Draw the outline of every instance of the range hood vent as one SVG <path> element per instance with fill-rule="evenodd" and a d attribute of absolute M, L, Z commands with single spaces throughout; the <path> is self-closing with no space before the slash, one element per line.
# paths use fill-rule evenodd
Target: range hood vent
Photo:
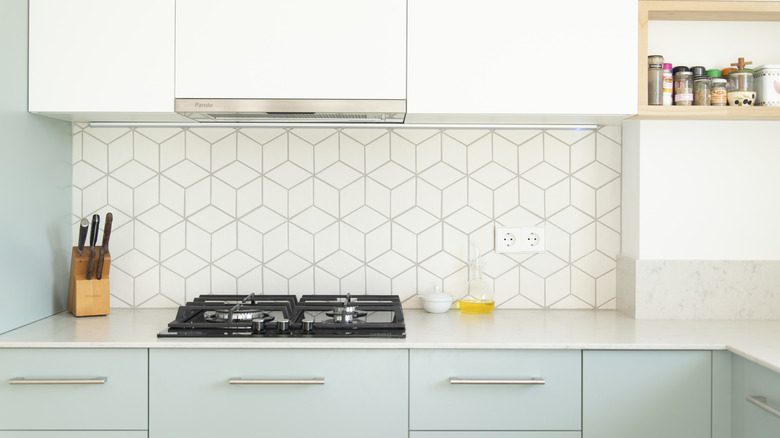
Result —
<path fill-rule="evenodd" d="M 297 122 L 354 123 L 403 123 L 406 111 L 406 100 L 322 99 L 206 99 L 183 98 L 175 100 L 175 112 L 199 122 L 293 123 Z"/>

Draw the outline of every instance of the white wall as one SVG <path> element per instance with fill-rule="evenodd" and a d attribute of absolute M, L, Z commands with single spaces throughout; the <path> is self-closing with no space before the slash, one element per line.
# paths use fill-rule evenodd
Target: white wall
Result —
<path fill-rule="evenodd" d="M 736 121 L 640 121 L 639 169 L 623 169 L 626 174 L 638 172 L 639 184 L 639 234 L 637 254 L 627 254 L 641 259 L 730 260 L 780 260 L 780 205 L 777 191 L 780 187 L 780 122 Z"/>

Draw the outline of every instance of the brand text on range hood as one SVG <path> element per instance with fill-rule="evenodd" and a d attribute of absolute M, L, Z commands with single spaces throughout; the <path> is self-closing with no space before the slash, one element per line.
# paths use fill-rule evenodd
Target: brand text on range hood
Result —
<path fill-rule="evenodd" d="M 176 98 L 174 104 L 175 112 L 199 122 L 270 122 L 274 123 L 297 122 L 360 123 L 403 123 L 406 110 L 406 101 L 401 99 L 268 99 L 214 99 Z"/>

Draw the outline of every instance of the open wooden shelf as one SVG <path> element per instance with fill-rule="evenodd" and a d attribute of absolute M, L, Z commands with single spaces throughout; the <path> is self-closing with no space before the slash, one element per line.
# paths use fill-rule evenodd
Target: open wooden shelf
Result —
<path fill-rule="evenodd" d="M 780 107 L 753 107 L 649 106 L 647 93 L 648 21 L 653 20 L 708 21 L 780 21 L 780 1 L 756 2 L 732 1 L 689 1 L 639 0 L 638 5 L 639 16 L 638 29 L 639 33 L 638 37 L 638 112 L 634 119 L 746 120 L 780 120 Z"/>

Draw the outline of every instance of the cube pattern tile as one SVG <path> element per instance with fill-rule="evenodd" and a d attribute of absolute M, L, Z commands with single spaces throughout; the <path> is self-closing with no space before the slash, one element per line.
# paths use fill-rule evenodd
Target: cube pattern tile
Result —
<path fill-rule="evenodd" d="M 485 278 L 493 285 L 498 308 L 615 308 L 616 259 L 620 249 L 621 130 L 619 126 L 604 126 L 596 130 L 461 129 L 179 128 L 102 128 L 73 124 L 73 244 L 81 217 L 113 212 L 111 291 L 112 307 L 174 307 L 204 293 L 308 294 L 313 293 L 398 294 L 409 308 L 421 305 L 416 295 L 431 292 L 437 286 L 454 296 L 464 296 L 470 248 L 478 248 L 486 263 Z M 493 251 L 494 226 L 546 226 L 547 252 L 536 254 L 498 254 Z"/>

